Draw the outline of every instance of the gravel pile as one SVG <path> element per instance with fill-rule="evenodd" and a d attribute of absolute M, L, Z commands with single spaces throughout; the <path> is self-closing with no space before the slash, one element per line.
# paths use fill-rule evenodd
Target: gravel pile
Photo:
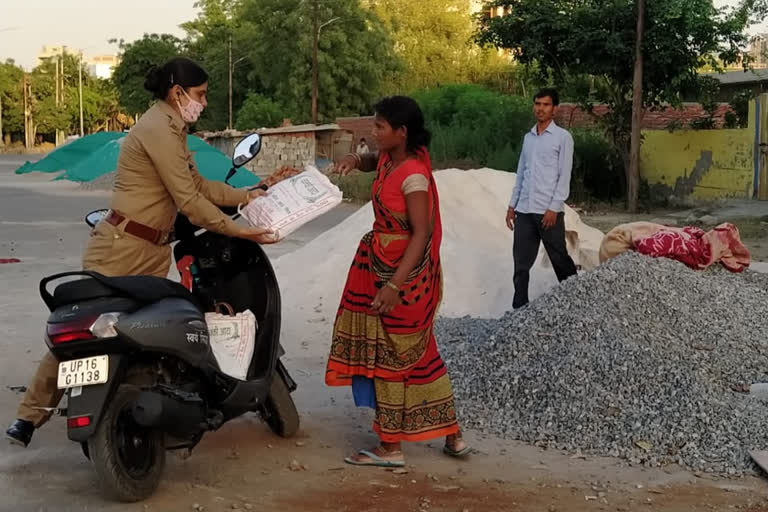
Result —
<path fill-rule="evenodd" d="M 463 425 L 483 432 L 574 453 L 618 457 L 651 467 L 676 463 L 695 471 L 737 475 L 754 470 L 748 451 L 752 449 L 768 449 L 768 400 L 763 396 L 748 394 L 749 384 L 768 381 L 768 275 L 754 273 L 732 274 L 717 266 L 699 273 L 669 259 L 654 259 L 629 253 L 568 281 L 531 303 L 528 307 L 495 320 L 465 319 L 439 319 L 436 333 L 456 391 L 459 416 Z"/>
<path fill-rule="evenodd" d="M 80 187 L 82 190 L 86 190 L 90 191 L 99 190 L 99 191 L 104 190 L 111 191 L 114 185 L 116 177 L 116 171 L 107 173 L 91 181 L 87 182 L 81 182 Z"/>

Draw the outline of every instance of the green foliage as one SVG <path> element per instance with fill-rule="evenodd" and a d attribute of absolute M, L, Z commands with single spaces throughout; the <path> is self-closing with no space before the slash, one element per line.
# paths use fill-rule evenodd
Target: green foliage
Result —
<path fill-rule="evenodd" d="M 196 19 L 181 25 L 187 33 L 187 42 L 188 56 L 201 64 L 209 74 L 208 106 L 196 125 L 199 130 L 221 130 L 229 125 L 229 83 L 230 39 L 232 43 L 233 91 L 232 95 L 233 115 L 237 113 L 246 97 L 250 86 L 248 77 L 252 70 L 247 54 L 247 49 L 257 35 L 243 30 L 239 22 L 238 10 L 240 2 L 236 0 L 200 0 L 194 4 L 200 11 Z"/>
<path fill-rule="evenodd" d="M 620 152 L 615 148 L 610 140 L 600 131 L 585 129 L 572 129 L 571 133 L 574 139 L 574 159 L 572 175 L 571 200 L 578 201 L 585 201 L 589 199 L 595 199 L 603 201 L 620 201 L 625 197 L 626 189 L 626 177 Z"/>
<path fill-rule="evenodd" d="M 147 71 L 154 65 L 160 65 L 167 60 L 184 53 L 184 46 L 181 40 L 169 34 L 145 34 L 141 39 L 128 43 L 120 40 L 119 45 L 121 54 L 119 63 L 115 70 L 112 78 L 119 94 L 120 104 L 128 114 L 135 115 L 140 114 L 147 110 L 152 100 L 152 95 L 143 86 Z"/>
<path fill-rule="evenodd" d="M 415 95 L 423 110 L 433 137 L 430 152 L 436 165 L 486 166 L 497 169 L 511 171 L 516 170 L 524 136 L 535 123 L 532 113 L 532 102 L 530 98 L 503 95 L 472 85 L 457 85 L 422 91 Z M 571 199 L 584 200 L 590 198 L 604 200 L 614 200 L 622 198 L 625 182 L 621 157 L 610 141 L 598 130 L 572 130 L 575 146 Z"/>
<path fill-rule="evenodd" d="M 565 77 L 589 76 L 598 78 L 598 82 L 582 95 L 581 102 L 587 107 L 595 101 L 607 103 L 612 111 L 602 118 L 608 134 L 628 164 L 632 103 L 631 99 L 636 25 L 635 3 L 630 0 L 584 0 L 577 2 L 564 2 L 560 0 L 498 0 L 492 4 L 510 7 L 511 14 L 497 18 L 478 18 L 482 25 L 478 35 L 478 42 L 510 50 L 522 64 L 538 63 L 543 73 L 553 73 L 561 84 Z M 669 103 L 677 106 L 682 91 L 695 85 L 698 80 L 697 70 L 705 66 L 720 70 L 721 65 L 736 62 L 747 41 L 745 30 L 766 7 L 766 0 L 743 0 L 736 9 L 716 8 L 711 0 L 646 0 L 646 26 L 643 42 L 644 65 L 643 102 L 646 107 Z"/>
<path fill-rule="evenodd" d="M 64 54 L 56 58 L 49 58 L 42 62 L 26 75 L 30 88 L 29 102 L 32 122 L 33 138 L 39 134 L 50 140 L 54 139 L 56 130 L 60 130 L 66 134 L 75 134 L 80 132 L 80 96 L 78 67 L 82 65 L 79 55 Z M 86 133 L 113 128 L 119 122 L 121 115 L 116 89 L 112 83 L 89 75 L 84 65 L 82 71 L 82 95 L 83 125 Z M 23 85 L 25 78 L 25 72 L 11 61 L 0 65 L 0 94 L 3 100 L 3 131 L 6 136 L 14 135 L 18 139 L 23 138 L 24 126 L 24 100 Z M 63 73 L 61 77 L 58 103 L 56 80 L 59 60 L 63 65 Z"/>
<path fill-rule="evenodd" d="M 275 127 L 279 125 L 285 117 L 283 107 L 271 99 L 259 94 L 253 93 L 248 96 L 238 113 L 236 128 L 239 130 L 253 130 L 265 127 Z"/>
<path fill-rule="evenodd" d="M 329 177 L 333 183 L 337 185 L 345 198 L 358 202 L 366 202 L 371 200 L 371 193 L 373 182 L 376 177 L 376 172 L 362 172 L 356 171 L 345 176 L 341 176 L 336 173 L 331 174 Z"/>
<path fill-rule="evenodd" d="M 30 101 L 34 132 L 41 134 L 53 134 L 58 130 L 68 134 L 80 133 L 80 99 L 78 67 L 82 65 L 79 56 L 65 53 L 61 58 L 63 65 L 63 76 L 58 105 L 56 101 L 56 59 L 48 59 L 36 67 L 29 75 L 31 94 Z M 117 90 L 111 82 L 90 76 L 83 65 L 82 73 L 83 117 L 83 125 L 86 133 L 106 129 L 120 114 Z M 23 132 L 23 111 L 22 124 L 18 129 Z"/>
<path fill-rule="evenodd" d="M 708 130 L 717 128 L 717 123 L 715 117 L 719 106 L 718 97 L 720 90 L 720 81 L 714 78 L 705 76 L 699 79 L 697 84 L 697 96 L 702 107 L 706 114 L 704 117 L 693 120 L 690 124 L 691 128 L 697 130 Z"/>
<path fill-rule="evenodd" d="M 523 134 L 534 124 L 530 101 L 521 97 L 501 95 L 474 85 L 454 85 L 419 92 L 413 95 L 423 108 L 429 127 L 433 133 L 432 154 L 436 161 L 451 162 L 469 160 L 485 165 L 493 163 L 495 168 L 506 170 L 515 169 Z"/>
<path fill-rule="evenodd" d="M 323 27 L 320 33 L 318 57 L 319 65 L 319 81 L 318 110 L 320 119 L 324 121 L 332 120 L 339 116 L 369 112 L 372 104 L 382 91 L 383 81 L 397 66 L 391 38 L 373 12 L 361 7 L 358 0 L 317 1 L 318 20 Z M 252 66 L 249 78 L 252 89 L 279 101 L 295 121 L 305 121 L 311 118 L 312 46 L 314 0 L 242 0 L 238 18 L 244 34 L 249 34 L 248 43 L 243 46 Z"/>
<path fill-rule="evenodd" d="M 3 133 L 15 133 L 23 131 L 24 118 L 23 103 L 23 90 L 22 86 L 24 73 L 22 68 L 18 67 L 11 60 L 0 64 L 0 96 L 2 99 L 2 111 Z"/>
<path fill-rule="evenodd" d="M 734 95 L 730 102 L 730 105 L 733 111 L 726 114 L 726 126 L 730 128 L 745 128 L 749 126 L 749 105 L 755 95 L 752 90 L 746 89 Z"/>
<path fill-rule="evenodd" d="M 517 83 L 512 75 L 513 65 L 509 59 L 488 45 L 480 46 L 476 44 L 473 37 L 476 25 L 469 13 L 469 3 L 465 0 L 427 0 L 415 1 L 391 0 L 367 0 L 366 4 L 375 12 L 395 41 L 395 51 L 403 65 L 388 75 L 386 93 L 409 94 L 416 90 L 436 87 L 448 84 L 477 83 L 504 92 L 516 92 L 510 89 Z"/>

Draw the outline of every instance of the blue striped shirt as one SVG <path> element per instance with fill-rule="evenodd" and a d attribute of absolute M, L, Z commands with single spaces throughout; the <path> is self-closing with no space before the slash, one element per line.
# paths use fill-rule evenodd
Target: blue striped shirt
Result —
<path fill-rule="evenodd" d="M 538 135 L 536 126 L 529 132 L 525 136 L 517 170 L 516 184 L 509 205 L 520 213 L 544 214 L 548 210 L 559 212 L 564 211 L 564 204 L 569 195 L 574 145 L 573 139 L 569 132 L 558 126 L 552 121 L 542 134 Z"/>

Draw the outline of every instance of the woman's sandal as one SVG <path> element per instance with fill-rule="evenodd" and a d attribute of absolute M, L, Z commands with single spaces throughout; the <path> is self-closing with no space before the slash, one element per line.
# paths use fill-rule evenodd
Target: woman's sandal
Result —
<path fill-rule="evenodd" d="M 465 441 L 461 438 L 457 438 L 453 443 L 446 442 L 446 443 L 442 451 L 447 455 L 458 458 L 464 458 L 472 452 L 472 448 L 464 442 L 464 447 L 460 450 L 455 450 L 455 443 L 458 443 L 460 441 Z M 451 444 L 454 444 L 452 447 Z"/>
<path fill-rule="evenodd" d="M 372 466 L 390 468 L 399 468 L 405 466 L 405 462 L 402 457 L 402 451 L 390 452 L 385 456 L 378 455 L 372 451 L 368 450 L 360 450 L 357 454 L 368 458 L 368 460 L 359 460 L 352 457 L 347 457 L 343 460 L 348 464 L 360 466 Z M 386 457 L 399 457 L 397 460 L 393 460 Z"/>

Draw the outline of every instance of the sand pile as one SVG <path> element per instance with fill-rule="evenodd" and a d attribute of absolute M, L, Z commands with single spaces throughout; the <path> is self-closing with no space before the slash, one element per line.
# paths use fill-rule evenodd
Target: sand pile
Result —
<path fill-rule="evenodd" d="M 449 168 L 435 173 L 440 196 L 444 235 L 442 245 L 445 292 L 440 314 L 444 316 L 457 317 L 468 315 L 483 318 L 499 317 L 511 308 L 513 264 L 512 251 L 513 235 L 505 225 L 507 205 L 515 183 L 515 174 L 487 169 L 467 171 Z M 281 289 L 284 319 L 283 342 L 286 347 L 294 347 L 302 342 L 308 342 L 318 354 L 326 351 L 332 325 L 349 266 L 360 239 L 373 225 L 372 205 L 367 204 L 349 218 L 298 250 L 278 258 L 274 263 Z M 584 224 L 573 210 L 568 209 L 565 217 L 569 251 L 578 265 L 587 270 L 597 266 L 601 232 Z M 534 299 L 558 284 L 543 247 L 532 273 L 530 297 Z M 301 318 L 315 328 L 308 329 L 289 320 Z"/>

